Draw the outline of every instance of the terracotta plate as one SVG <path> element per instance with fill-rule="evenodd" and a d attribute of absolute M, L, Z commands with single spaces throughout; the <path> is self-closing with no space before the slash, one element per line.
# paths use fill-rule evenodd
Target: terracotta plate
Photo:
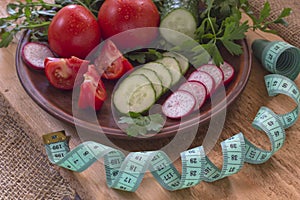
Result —
<path fill-rule="evenodd" d="M 25 90 L 36 103 L 42 108 L 55 117 L 71 124 L 75 125 L 76 120 L 76 126 L 95 132 L 102 132 L 99 134 L 105 134 L 109 137 L 114 138 L 130 139 L 117 125 L 114 120 L 111 110 L 111 102 L 109 97 L 101 109 L 97 114 L 97 121 L 92 122 L 80 117 L 73 117 L 72 110 L 72 91 L 63 91 L 56 89 L 50 85 L 46 77 L 43 72 L 34 71 L 26 66 L 21 57 L 21 49 L 28 40 L 29 36 L 26 33 L 19 42 L 16 53 L 16 67 L 19 78 Z M 214 107 L 214 113 L 212 110 L 210 102 L 206 102 L 203 108 L 198 113 L 194 113 L 190 115 L 185 119 L 181 121 L 181 125 L 179 126 L 181 120 L 172 120 L 168 119 L 160 133 L 150 138 L 170 137 L 177 133 L 178 130 L 186 129 L 192 126 L 207 122 L 212 116 L 217 114 L 233 102 L 243 90 L 248 80 L 251 67 L 251 57 L 248 45 L 245 40 L 240 41 L 244 53 L 240 56 L 232 56 L 226 50 L 222 51 L 223 58 L 236 68 L 236 73 L 234 78 L 230 85 L 227 86 L 226 91 L 226 98 L 222 97 L 220 98 L 216 97 L 217 101 Z M 106 81 L 105 84 L 108 91 L 112 91 L 113 87 L 115 83 Z M 160 104 L 168 95 L 166 93 L 159 101 Z M 99 124 L 101 125 L 103 131 L 99 131 Z M 224 101 L 228 101 L 225 105 Z"/>

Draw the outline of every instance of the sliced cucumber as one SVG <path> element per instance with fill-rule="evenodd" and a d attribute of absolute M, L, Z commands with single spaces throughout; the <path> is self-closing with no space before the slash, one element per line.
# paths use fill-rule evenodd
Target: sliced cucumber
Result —
<path fill-rule="evenodd" d="M 167 56 L 175 58 L 178 62 L 180 66 L 182 75 L 184 75 L 187 71 L 189 67 L 189 62 L 187 58 L 182 55 L 179 54 L 174 52 L 167 52 L 163 53 L 163 56 Z"/>
<path fill-rule="evenodd" d="M 162 14 L 160 26 L 162 28 L 170 29 L 184 34 L 194 39 L 196 29 L 198 24 L 199 6 L 199 0 L 165 0 L 164 7 Z M 172 35 L 170 31 L 164 31 L 164 29 L 161 29 L 161 33 L 164 38 L 169 42 L 175 45 L 179 45 L 183 42 L 179 33 L 177 35 L 175 31 Z"/>
<path fill-rule="evenodd" d="M 177 60 L 174 58 L 167 56 L 155 61 L 162 64 L 167 68 L 168 68 L 171 73 L 172 77 L 172 81 L 171 86 L 174 86 L 180 79 L 182 75 L 181 74 L 181 69 Z"/>
<path fill-rule="evenodd" d="M 172 77 L 171 73 L 163 64 L 155 62 L 151 62 L 146 64 L 142 67 L 144 68 L 152 70 L 157 74 L 162 83 L 163 88 L 163 92 L 167 91 L 171 86 L 172 82 Z"/>
<path fill-rule="evenodd" d="M 143 112 L 148 110 L 155 103 L 156 99 L 155 92 L 151 83 L 147 77 L 143 75 L 139 74 L 135 75 L 132 75 L 127 77 L 118 85 L 113 94 L 112 100 L 114 105 L 118 111 L 122 113 L 127 114 L 130 112 L 143 113 Z"/>
<path fill-rule="evenodd" d="M 145 75 L 150 81 L 152 84 L 156 94 L 156 99 L 158 99 L 161 95 L 163 91 L 163 88 L 162 83 L 158 76 L 156 72 L 150 69 L 144 68 L 142 67 L 132 72 L 130 75 L 141 74 Z"/>

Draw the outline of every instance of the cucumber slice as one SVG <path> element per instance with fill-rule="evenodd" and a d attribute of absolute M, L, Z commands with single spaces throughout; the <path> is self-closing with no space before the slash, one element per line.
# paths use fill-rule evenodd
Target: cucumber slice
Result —
<path fill-rule="evenodd" d="M 167 56 L 155 61 L 158 62 L 162 64 L 167 68 L 168 68 L 172 76 L 172 81 L 171 86 L 174 86 L 180 79 L 182 75 L 181 74 L 181 70 L 179 64 L 177 60 L 171 57 L 170 57 Z"/>
<path fill-rule="evenodd" d="M 115 107 L 118 111 L 122 113 L 127 114 L 130 112 L 142 113 L 148 110 L 155 103 L 156 99 L 155 92 L 151 83 L 147 77 L 143 75 L 139 74 L 137 75 L 132 75 L 127 77 L 118 85 L 116 90 L 114 91 L 112 99 Z"/>
<path fill-rule="evenodd" d="M 143 68 L 153 70 L 158 76 L 162 83 L 163 88 L 163 92 L 167 91 L 171 86 L 172 82 L 172 77 L 171 73 L 163 64 L 155 62 L 151 62 L 144 65 Z"/>
<path fill-rule="evenodd" d="M 199 0 L 165 0 L 164 3 L 161 20 L 160 27 L 177 31 L 186 35 L 194 39 L 196 29 L 198 24 L 199 6 Z M 165 31 L 162 28 L 160 31 L 163 37 L 169 42 L 175 45 L 179 45 L 183 42 L 179 34 L 173 33 L 172 35 L 170 31 Z"/>
<path fill-rule="evenodd" d="M 145 75 L 150 81 L 151 82 L 156 94 L 156 99 L 158 99 L 161 95 L 163 91 L 163 88 L 162 83 L 157 74 L 157 73 L 150 69 L 144 68 L 142 67 L 132 72 L 130 75 L 141 74 Z"/>
<path fill-rule="evenodd" d="M 189 67 L 189 62 L 187 58 L 182 55 L 179 54 L 174 52 L 167 52 L 163 53 L 163 56 L 167 56 L 175 58 L 178 62 L 180 66 L 182 75 L 184 75 L 187 71 Z"/>

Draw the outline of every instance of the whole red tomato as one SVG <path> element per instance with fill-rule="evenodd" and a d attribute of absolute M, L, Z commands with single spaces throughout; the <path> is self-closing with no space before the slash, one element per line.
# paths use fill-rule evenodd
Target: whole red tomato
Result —
<path fill-rule="evenodd" d="M 150 0 L 106 0 L 101 7 L 98 13 L 98 20 L 101 32 L 104 39 L 106 39 L 121 32 L 133 29 L 145 27 L 155 27 L 159 26 L 160 16 L 157 8 L 154 3 Z M 116 44 L 120 48 L 133 48 L 139 46 L 143 46 L 149 44 L 157 35 L 157 30 L 152 29 L 151 31 L 147 30 L 138 30 L 128 34 L 124 37 L 120 38 L 111 38 Z"/>
<path fill-rule="evenodd" d="M 99 26 L 95 17 L 89 10 L 84 7 L 80 5 L 68 5 L 59 10 L 55 16 L 50 24 L 48 31 L 48 41 L 51 49 L 57 54 L 61 57 L 68 57 L 75 56 L 81 58 L 85 58 L 89 54 L 92 49 L 100 43 L 101 37 Z"/>

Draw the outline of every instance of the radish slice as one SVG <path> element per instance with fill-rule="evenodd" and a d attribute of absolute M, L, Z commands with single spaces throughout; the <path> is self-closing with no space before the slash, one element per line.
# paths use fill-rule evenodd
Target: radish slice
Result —
<path fill-rule="evenodd" d="M 214 90 L 218 89 L 219 86 L 223 83 L 224 77 L 223 73 L 221 69 L 215 65 L 211 64 L 206 64 L 201 66 L 196 70 L 201 71 L 208 73 L 214 80 L 215 84 L 215 88 Z"/>
<path fill-rule="evenodd" d="M 224 75 L 224 81 L 223 79 L 224 85 L 228 85 L 232 80 L 234 76 L 235 71 L 234 69 L 229 63 L 225 62 L 220 66 L 220 68 L 222 71 Z"/>
<path fill-rule="evenodd" d="M 37 70 L 44 70 L 44 62 L 45 58 L 50 57 L 54 57 L 54 55 L 48 46 L 45 45 L 40 43 L 30 42 L 26 44 L 25 44 L 22 50 L 22 57 L 24 62 L 30 67 Z"/>
<path fill-rule="evenodd" d="M 196 81 L 190 81 L 192 82 L 187 82 L 181 85 L 178 90 L 182 91 L 186 91 L 191 93 L 195 98 L 196 100 L 196 104 L 194 110 L 200 109 L 204 103 L 206 99 L 207 95 L 207 91 L 205 86 L 200 82 Z"/>
<path fill-rule="evenodd" d="M 189 76 L 188 81 L 196 81 L 200 82 L 205 86 L 207 90 L 207 94 L 206 98 L 207 98 L 213 93 L 215 86 L 214 80 L 213 79 L 208 73 L 200 71 L 195 71 Z"/>
<path fill-rule="evenodd" d="M 195 107 L 196 101 L 195 97 L 190 93 L 186 91 L 181 91 L 177 90 L 179 91 L 174 92 L 164 103 L 162 106 L 162 111 L 167 117 L 175 119 L 184 117 L 193 111 Z"/>

